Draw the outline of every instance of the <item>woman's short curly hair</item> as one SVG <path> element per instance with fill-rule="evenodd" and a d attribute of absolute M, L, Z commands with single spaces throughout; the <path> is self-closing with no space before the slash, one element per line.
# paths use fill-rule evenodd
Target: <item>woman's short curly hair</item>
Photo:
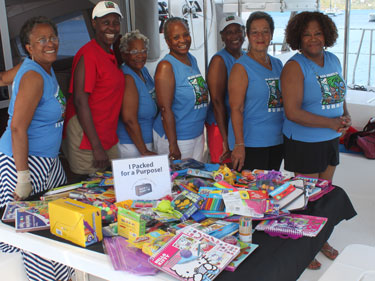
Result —
<path fill-rule="evenodd" d="M 254 20 L 256 20 L 265 19 L 269 25 L 270 31 L 271 31 L 271 35 L 273 35 L 274 31 L 275 28 L 273 19 L 272 18 L 268 13 L 260 11 L 254 11 L 256 12 L 252 12 L 247 20 L 246 25 L 246 32 L 248 36 L 249 34 L 251 25 Z"/>
<path fill-rule="evenodd" d="M 167 40 L 169 39 L 169 35 L 168 30 L 169 32 L 169 26 L 174 23 L 179 22 L 186 26 L 186 28 L 190 33 L 189 28 L 188 21 L 186 19 L 178 17 L 171 17 L 164 23 L 163 27 L 163 31 L 165 40 Z"/>
<path fill-rule="evenodd" d="M 27 44 L 30 44 L 30 36 L 31 32 L 36 25 L 41 24 L 46 24 L 50 25 L 53 29 L 56 36 L 58 36 L 58 31 L 56 26 L 54 22 L 52 22 L 49 18 L 42 16 L 36 16 L 38 17 L 33 17 L 27 20 L 23 25 L 20 31 L 20 35 L 19 35 L 22 47 L 26 54 L 28 54 L 26 47 Z"/>
<path fill-rule="evenodd" d="M 121 37 L 119 48 L 120 52 L 127 52 L 129 47 L 129 43 L 134 40 L 138 39 L 143 41 L 146 48 L 147 50 L 149 46 L 149 39 L 138 30 L 134 30 L 125 34 L 125 35 Z"/>
<path fill-rule="evenodd" d="M 330 17 L 320 12 L 303 12 L 296 15 L 290 19 L 285 30 L 286 41 L 293 50 L 299 50 L 301 47 L 301 41 L 302 35 L 311 21 L 317 21 L 321 27 L 324 37 L 325 47 L 332 47 L 335 43 L 338 37 L 338 33 L 336 25 Z"/>

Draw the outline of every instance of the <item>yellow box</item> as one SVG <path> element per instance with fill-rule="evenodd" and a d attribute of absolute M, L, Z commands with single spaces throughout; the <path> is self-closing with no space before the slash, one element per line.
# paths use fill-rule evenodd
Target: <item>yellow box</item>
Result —
<path fill-rule="evenodd" d="M 93 244 L 102 240 L 102 231 L 101 210 L 97 207 L 80 202 L 69 198 L 65 199 L 62 198 L 48 203 L 50 222 L 50 229 L 51 233 L 57 236 L 70 241 L 83 247 Z"/>

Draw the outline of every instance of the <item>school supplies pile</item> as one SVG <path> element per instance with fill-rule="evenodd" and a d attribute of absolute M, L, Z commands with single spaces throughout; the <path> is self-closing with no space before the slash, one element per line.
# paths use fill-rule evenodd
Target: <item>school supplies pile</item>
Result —
<path fill-rule="evenodd" d="M 304 236 L 316 237 L 328 219 L 303 215 L 290 214 L 290 210 L 302 209 L 306 206 L 308 199 L 323 196 L 333 188 L 330 182 L 298 176 L 293 178 L 281 172 L 260 170 L 236 172 L 223 165 L 206 164 L 190 159 L 173 162 L 170 173 L 172 184 L 168 183 L 169 193 L 161 198 L 152 197 L 148 199 L 137 195 L 120 201 L 115 199 L 118 192 L 113 185 L 115 179 L 110 172 L 96 174 L 86 180 L 76 184 L 58 188 L 45 195 L 43 199 L 59 198 L 48 203 L 44 201 L 8 204 L 2 220 L 15 220 L 19 214 L 19 222 L 15 226 L 27 232 L 33 217 L 42 214 L 51 221 L 45 221 L 45 226 L 49 225 L 52 233 L 84 247 L 101 241 L 103 235 L 109 237 L 103 242 L 116 270 L 123 270 L 139 275 L 154 274 L 158 268 L 181 280 L 212 280 L 223 270 L 234 271 L 259 246 L 251 243 L 253 220 L 262 220 L 255 229 L 286 238 L 298 238 Z M 123 176 L 133 173 L 143 173 L 148 169 L 158 170 L 163 168 L 154 165 L 151 159 L 142 158 L 143 162 L 152 164 L 141 166 L 124 166 Z M 136 183 L 140 192 L 146 187 L 142 180 Z M 123 178 L 121 188 L 128 188 Z M 35 223 L 31 227 L 44 227 Z M 160 194 L 153 189 L 153 195 Z M 129 262 L 129 256 L 135 257 Z M 145 256 L 150 256 L 149 262 Z"/>

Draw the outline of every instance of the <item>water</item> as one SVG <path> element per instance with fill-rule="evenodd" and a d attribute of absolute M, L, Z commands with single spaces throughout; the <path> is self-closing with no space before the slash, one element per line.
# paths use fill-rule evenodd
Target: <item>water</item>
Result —
<path fill-rule="evenodd" d="M 354 63 L 356 58 L 356 54 L 358 51 L 360 41 L 363 31 L 358 29 L 373 29 L 375 32 L 375 22 L 369 22 L 368 17 L 368 13 L 374 13 L 374 10 L 351 10 L 350 21 L 349 45 L 348 68 L 348 84 L 352 84 Z M 354 84 L 366 86 L 368 82 L 369 59 L 370 43 L 370 31 L 366 31 L 364 36 L 361 50 L 357 65 Z M 344 33 L 345 21 L 345 15 L 344 13 L 340 15 L 332 17 L 332 19 L 338 28 L 339 36 L 336 43 L 333 47 L 328 49 L 330 51 L 336 54 L 343 64 Z M 290 12 L 286 13 L 270 12 L 270 14 L 273 18 L 275 22 L 275 30 L 273 42 L 282 43 L 284 38 L 284 30 L 290 16 Z M 370 86 L 375 87 L 375 33 L 374 31 L 373 37 L 372 60 Z"/>

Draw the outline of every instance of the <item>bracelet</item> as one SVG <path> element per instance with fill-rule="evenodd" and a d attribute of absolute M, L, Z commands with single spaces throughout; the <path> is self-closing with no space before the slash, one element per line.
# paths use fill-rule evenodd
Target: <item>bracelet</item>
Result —
<path fill-rule="evenodd" d="M 246 144 L 242 143 L 239 143 L 237 144 L 237 143 L 233 145 L 235 146 L 244 146 Z"/>

